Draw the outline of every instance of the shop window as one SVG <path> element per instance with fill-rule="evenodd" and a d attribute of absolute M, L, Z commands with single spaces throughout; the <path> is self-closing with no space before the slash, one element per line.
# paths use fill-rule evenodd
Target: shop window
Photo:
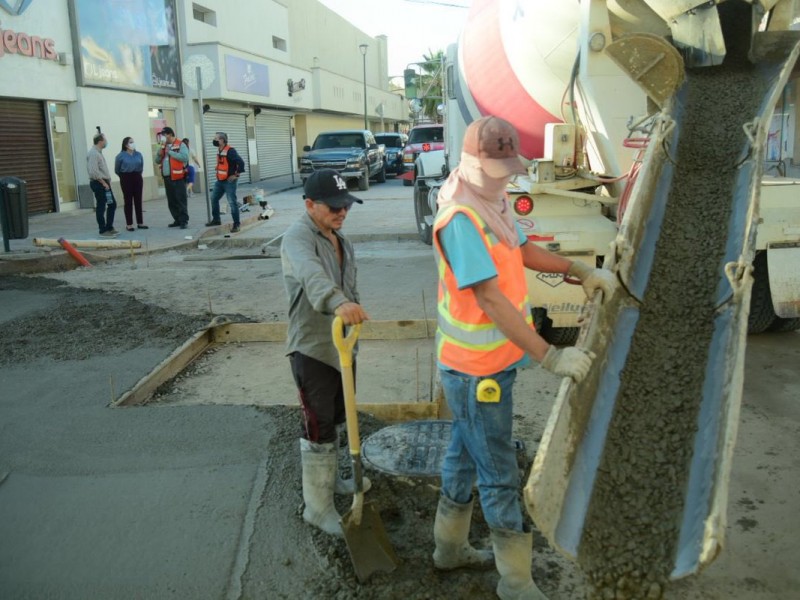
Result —
<path fill-rule="evenodd" d="M 193 2 L 192 6 L 194 19 L 212 26 L 216 26 L 216 13 L 213 11 L 207 8 Z"/>
<path fill-rule="evenodd" d="M 281 51 L 286 52 L 287 48 L 286 40 L 276 36 L 272 36 L 272 42 L 273 48 Z"/>

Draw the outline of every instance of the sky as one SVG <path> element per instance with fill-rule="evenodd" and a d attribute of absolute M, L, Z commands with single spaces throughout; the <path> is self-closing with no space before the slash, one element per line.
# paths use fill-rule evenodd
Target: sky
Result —
<path fill-rule="evenodd" d="M 390 77 L 401 76 L 408 63 L 419 62 L 428 51 L 446 50 L 448 45 L 456 42 L 467 16 L 470 0 L 318 0 L 323 4 L 372 37 L 383 34 L 388 37 L 388 67 Z"/>

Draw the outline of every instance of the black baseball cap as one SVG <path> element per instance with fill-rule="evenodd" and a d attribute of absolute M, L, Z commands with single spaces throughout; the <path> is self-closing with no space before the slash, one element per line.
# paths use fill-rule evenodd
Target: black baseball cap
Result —
<path fill-rule="evenodd" d="M 352 195 L 347 190 L 346 180 L 339 175 L 338 172 L 332 169 L 322 169 L 313 172 L 306 180 L 304 186 L 304 198 L 316 201 L 323 202 L 333 208 L 346 208 L 351 206 L 354 202 L 363 203 L 363 201 Z"/>
<path fill-rule="evenodd" d="M 158 133 L 165 135 L 173 135 L 174 137 L 175 133 L 174 130 L 170 127 L 165 127 Z"/>

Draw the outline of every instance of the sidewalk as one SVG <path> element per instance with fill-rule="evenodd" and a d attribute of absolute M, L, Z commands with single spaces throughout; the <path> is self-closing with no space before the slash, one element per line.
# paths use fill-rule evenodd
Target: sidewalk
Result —
<path fill-rule="evenodd" d="M 104 239 L 98 235 L 94 209 L 79 209 L 71 212 L 36 215 L 30 217 L 28 238 L 21 240 L 9 240 L 11 252 L 5 253 L 0 245 L 0 274 L 27 273 L 73 267 L 76 263 L 60 248 L 47 248 L 34 246 L 34 238 L 64 238 L 68 240 L 91 240 Z M 217 227 L 205 227 L 208 217 L 204 193 L 196 193 L 188 200 L 189 220 L 188 229 L 167 228 L 172 221 L 165 196 L 144 202 L 144 223 L 150 227 L 146 230 L 126 231 L 122 204 L 119 200 L 113 226 L 121 233 L 114 240 L 137 240 L 142 242 L 141 252 L 156 252 L 179 247 L 196 244 L 198 239 L 221 234 L 230 229 L 231 225 L 230 215 L 222 215 L 222 225 Z M 256 189 L 263 189 L 267 195 L 301 187 L 300 174 L 294 174 L 294 180 L 288 175 L 238 186 L 237 195 L 240 200 Z M 243 229 L 257 222 L 261 207 L 255 205 L 250 212 L 241 213 L 241 223 Z M 86 256 L 106 257 L 108 253 L 129 252 L 131 250 L 80 250 Z M 224 207 L 228 205 L 224 198 L 220 201 Z"/>

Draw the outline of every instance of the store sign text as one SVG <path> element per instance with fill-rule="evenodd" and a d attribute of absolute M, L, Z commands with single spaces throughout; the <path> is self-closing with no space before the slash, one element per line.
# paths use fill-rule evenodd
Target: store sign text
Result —
<path fill-rule="evenodd" d="M 33 57 L 50 60 L 58 60 L 58 55 L 55 49 L 55 43 L 53 39 L 47 38 L 43 39 L 37 36 L 31 36 L 26 33 L 9 30 L 0 30 L 0 58 L 7 54 L 20 54 L 24 56 Z"/>

